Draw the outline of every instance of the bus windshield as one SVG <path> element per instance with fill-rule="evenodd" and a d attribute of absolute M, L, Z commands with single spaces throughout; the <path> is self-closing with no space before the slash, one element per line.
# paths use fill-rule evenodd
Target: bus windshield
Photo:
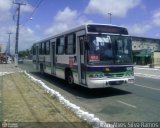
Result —
<path fill-rule="evenodd" d="M 98 34 L 89 34 L 88 37 L 87 47 L 88 59 L 88 64 L 95 65 L 111 64 L 112 65 L 116 64 L 117 65 L 128 64 L 132 64 L 132 56 L 131 41 L 130 37 L 126 36 L 116 35 Z"/>

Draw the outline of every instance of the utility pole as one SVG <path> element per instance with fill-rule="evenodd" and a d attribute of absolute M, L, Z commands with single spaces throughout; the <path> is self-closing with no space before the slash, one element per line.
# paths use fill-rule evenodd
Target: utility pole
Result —
<path fill-rule="evenodd" d="M 13 3 L 18 5 L 17 12 L 18 10 L 17 23 L 16 32 L 16 36 L 15 49 L 15 65 L 17 68 L 18 64 L 18 46 L 19 32 L 19 25 L 20 13 L 20 9 L 21 5 L 25 5 L 27 4 L 19 3 Z"/>
<path fill-rule="evenodd" d="M 9 35 L 8 42 L 8 55 L 10 55 L 10 36 L 12 33 L 10 32 L 6 34 L 8 34 Z"/>
<path fill-rule="evenodd" d="M 108 13 L 110 21 L 110 25 L 111 23 L 111 19 L 112 13 Z"/>

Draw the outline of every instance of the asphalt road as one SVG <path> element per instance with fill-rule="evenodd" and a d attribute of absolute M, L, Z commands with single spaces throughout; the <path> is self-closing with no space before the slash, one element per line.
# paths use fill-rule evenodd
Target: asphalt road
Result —
<path fill-rule="evenodd" d="M 71 87 L 65 84 L 64 80 L 59 79 L 47 74 L 41 75 L 42 74 L 36 72 L 32 65 L 31 61 L 25 61 L 24 63 L 19 65 L 20 68 L 24 69 L 30 73 L 34 76 L 46 83 L 47 85 L 55 90 L 60 92 L 65 98 L 70 100 L 73 103 L 80 106 L 81 108 L 90 112 L 91 113 L 93 113 L 102 120 L 106 121 L 107 122 L 138 122 L 142 121 L 149 122 L 160 122 L 160 79 L 158 75 L 160 74 L 160 70 L 152 71 L 152 70 L 137 68 L 135 70 L 136 79 L 135 84 L 131 85 L 121 86 L 117 86 L 116 88 L 94 89 L 92 90 L 88 89 L 78 86 Z"/>

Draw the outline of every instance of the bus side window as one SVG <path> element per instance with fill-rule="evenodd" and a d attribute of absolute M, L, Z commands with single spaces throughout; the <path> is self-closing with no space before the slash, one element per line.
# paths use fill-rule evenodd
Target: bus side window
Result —
<path fill-rule="evenodd" d="M 41 48 L 42 48 L 42 52 L 41 50 L 42 55 L 45 55 L 46 53 L 46 47 L 45 42 L 43 42 Z"/>
<path fill-rule="evenodd" d="M 68 38 L 69 37 L 65 36 L 65 45 L 64 50 L 65 54 L 67 54 L 67 50 Z"/>
<path fill-rule="evenodd" d="M 48 40 L 46 43 L 46 55 L 50 54 L 50 42 Z"/>
<path fill-rule="evenodd" d="M 75 55 L 76 51 L 76 34 L 73 34 L 73 52 Z"/>
<path fill-rule="evenodd" d="M 64 41 L 64 37 L 60 37 L 62 38 L 58 38 L 56 42 L 56 54 L 62 55 L 63 53 L 64 55 L 64 47 L 65 49 Z"/>
<path fill-rule="evenodd" d="M 75 52 L 75 48 L 76 50 L 75 46 L 76 42 L 75 41 L 75 34 L 71 34 L 67 36 L 66 39 L 66 54 L 74 54 Z"/>
<path fill-rule="evenodd" d="M 42 55 L 42 43 L 40 43 L 39 46 L 39 54 Z"/>
<path fill-rule="evenodd" d="M 32 54 L 35 55 L 36 55 L 36 45 L 33 45 L 32 50 Z"/>
<path fill-rule="evenodd" d="M 58 48 L 60 44 L 60 39 L 58 37 L 56 40 L 56 54 L 58 54 Z"/>

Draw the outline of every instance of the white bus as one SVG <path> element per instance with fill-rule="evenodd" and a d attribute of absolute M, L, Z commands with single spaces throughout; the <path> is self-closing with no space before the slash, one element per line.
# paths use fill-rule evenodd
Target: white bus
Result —
<path fill-rule="evenodd" d="M 66 80 L 67 83 L 71 85 L 76 84 L 89 88 L 101 88 L 110 87 L 113 85 L 118 85 L 128 83 L 134 83 L 134 70 L 132 62 L 132 49 L 131 38 L 128 34 L 128 32 L 126 28 L 118 26 L 103 24 L 86 24 L 67 31 L 62 33 L 40 41 L 34 44 L 32 48 L 33 50 L 33 63 L 35 67 L 38 71 L 50 74 L 62 79 Z"/>

